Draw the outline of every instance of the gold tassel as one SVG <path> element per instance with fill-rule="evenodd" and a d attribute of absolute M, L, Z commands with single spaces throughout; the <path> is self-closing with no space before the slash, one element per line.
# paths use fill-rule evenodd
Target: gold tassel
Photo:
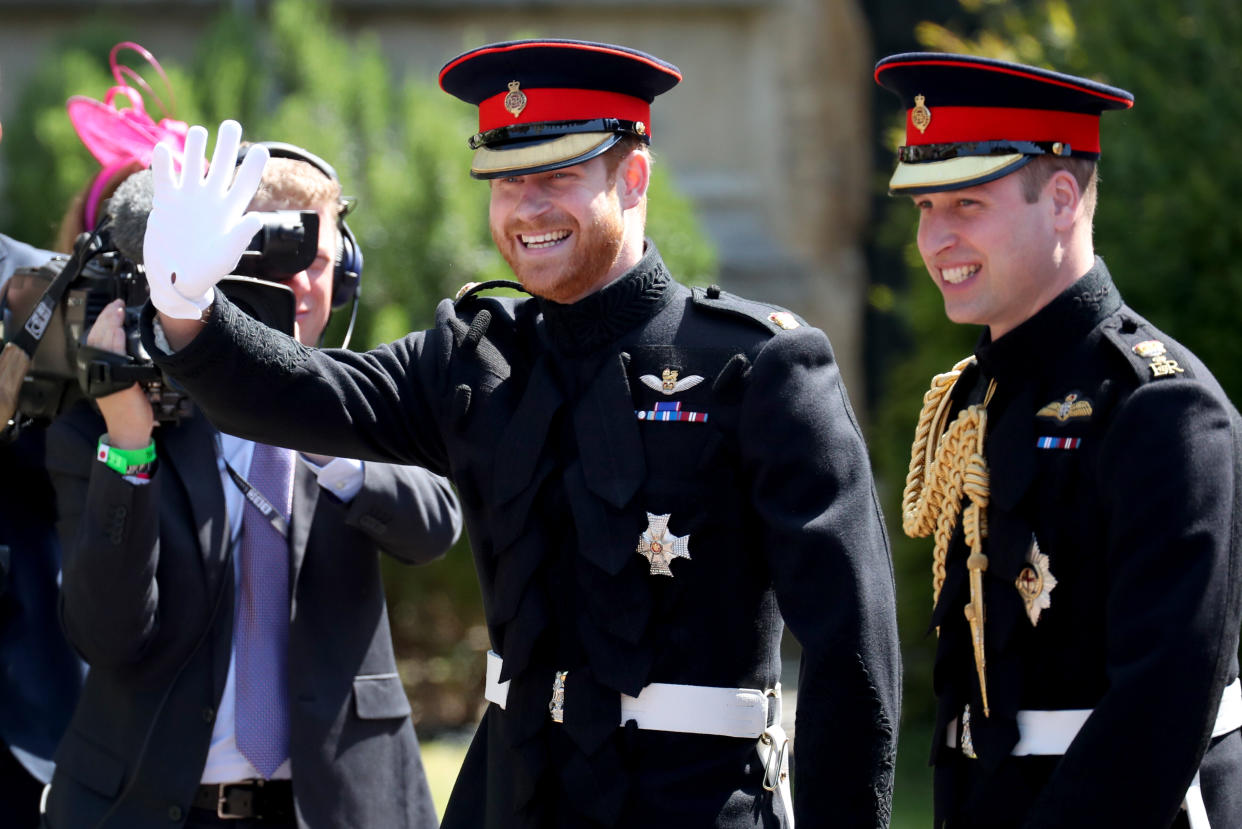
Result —
<path fill-rule="evenodd" d="M 970 625 L 975 662 L 980 685 L 985 717 L 990 716 L 986 678 L 986 663 L 984 647 L 984 618 L 983 575 L 989 562 L 983 551 L 983 539 L 987 537 L 986 512 L 990 491 L 989 472 L 984 454 L 986 427 L 986 409 L 995 391 L 996 381 L 992 379 L 982 403 L 969 406 L 946 428 L 950 392 L 964 368 L 973 363 L 974 357 L 958 362 L 952 371 L 934 377 L 917 424 L 903 499 L 903 530 L 911 537 L 934 536 L 933 569 L 933 605 L 938 602 L 945 578 L 947 552 L 958 518 L 962 518 L 964 538 L 970 551 L 967 561 L 971 598 L 964 612 Z"/>

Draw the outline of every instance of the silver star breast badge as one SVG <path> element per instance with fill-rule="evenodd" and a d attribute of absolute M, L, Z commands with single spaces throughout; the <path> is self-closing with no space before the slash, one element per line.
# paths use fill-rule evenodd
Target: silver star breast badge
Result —
<path fill-rule="evenodd" d="M 657 515 L 646 513 L 649 523 L 647 528 L 640 537 L 636 552 L 646 558 L 650 564 L 649 574 L 673 577 L 670 567 L 671 560 L 675 558 L 691 559 L 688 551 L 689 535 L 678 537 L 668 532 L 668 524 L 671 514 Z"/>

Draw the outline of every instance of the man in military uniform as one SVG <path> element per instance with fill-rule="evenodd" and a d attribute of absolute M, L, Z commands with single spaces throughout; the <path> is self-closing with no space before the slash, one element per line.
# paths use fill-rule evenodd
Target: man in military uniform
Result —
<path fill-rule="evenodd" d="M 652 100 L 681 80 L 677 68 L 651 55 L 610 44 L 538 40 L 492 44 L 458 56 L 439 74 L 443 89 L 480 107 L 472 174 L 490 182 L 492 236 L 532 299 L 491 298 L 478 285 L 439 305 L 435 327 L 363 354 L 304 348 L 247 320 L 212 288 L 252 229 L 240 214 L 257 169 L 248 155 L 231 190 L 212 175 L 199 187 L 205 131 L 191 130 L 185 183 L 176 182 L 166 156 L 154 162 L 157 191 L 145 248 L 154 306 L 146 315 L 143 338 L 218 424 L 231 433 L 315 451 L 419 464 L 449 476 L 461 491 L 491 635 L 486 693 L 488 706 L 444 815 L 446 827 L 751 827 L 804 826 L 887 827 L 899 708 L 899 669 L 891 565 L 865 448 L 826 336 L 787 311 L 710 288 L 690 290 L 676 283 L 644 232 Z M 796 719 L 796 778 L 791 810 L 779 683 L 782 618 L 803 647 Z M 240 127 L 226 121 L 215 154 L 228 159 Z"/>
<path fill-rule="evenodd" d="M 952 321 L 985 326 L 973 357 L 934 380 L 918 425 L 903 508 L 906 533 L 935 536 L 933 624 L 939 632 L 934 682 L 939 701 L 933 753 L 937 827 L 1193 827 L 1242 827 L 1242 697 L 1239 693 L 1237 650 L 1242 613 L 1239 532 L 1242 469 L 1239 414 L 1201 361 L 1125 305 L 1091 242 L 1101 113 L 1134 103 L 1126 91 L 1036 68 L 957 55 L 903 54 L 879 61 L 875 79 L 900 97 L 907 110 L 906 142 L 889 188 L 912 197 L 919 211 L 918 247 Z"/>

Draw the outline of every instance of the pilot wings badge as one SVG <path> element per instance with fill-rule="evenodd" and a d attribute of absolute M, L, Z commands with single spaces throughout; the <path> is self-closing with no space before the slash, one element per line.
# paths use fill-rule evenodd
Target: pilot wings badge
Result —
<path fill-rule="evenodd" d="M 1036 418 L 1050 419 L 1063 423 L 1070 419 L 1089 418 L 1093 415 L 1093 407 L 1089 399 L 1081 398 L 1079 393 L 1075 391 L 1067 394 L 1063 400 L 1059 401 L 1055 400 L 1040 408 L 1036 414 Z"/>
<path fill-rule="evenodd" d="M 692 375 L 679 379 L 679 372 L 670 368 L 665 368 L 662 373 L 662 378 L 657 378 L 653 375 L 648 374 L 639 376 L 640 381 L 648 387 L 665 395 L 671 395 L 685 391 L 698 385 L 705 379 L 700 375 Z"/>

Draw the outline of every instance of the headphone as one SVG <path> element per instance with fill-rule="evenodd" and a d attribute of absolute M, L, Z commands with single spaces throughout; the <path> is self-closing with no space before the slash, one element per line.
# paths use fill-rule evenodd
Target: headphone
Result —
<path fill-rule="evenodd" d="M 363 266 L 363 255 L 355 237 L 345 221 L 346 210 L 338 214 L 337 226 L 340 233 L 340 241 L 334 267 L 331 306 L 334 311 L 352 302 L 356 302 L 360 293 L 360 283 Z M 236 162 L 240 166 L 250 146 L 261 146 L 267 148 L 270 157 L 287 158 L 307 163 L 338 184 L 340 180 L 334 168 L 323 159 L 306 150 L 295 145 L 283 142 L 257 142 L 240 147 Z"/>

